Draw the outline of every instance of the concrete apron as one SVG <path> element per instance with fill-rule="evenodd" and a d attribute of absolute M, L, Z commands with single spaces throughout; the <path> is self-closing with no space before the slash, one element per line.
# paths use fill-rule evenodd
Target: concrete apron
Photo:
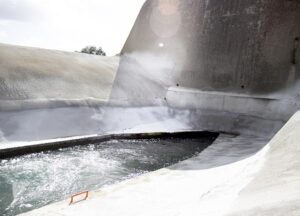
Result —
<path fill-rule="evenodd" d="M 300 194 L 294 189 L 299 187 L 298 175 L 299 167 L 296 159 L 299 151 L 297 143 L 300 127 L 299 121 L 300 117 L 300 112 L 297 112 L 269 143 L 267 139 L 248 136 L 221 135 L 214 143 L 195 157 L 166 168 L 153 172 L 92 192 L 87 200 L 70 205 L 68 200 L 52 204 L 21 215 L 186 215 L 255 215 L 263 213 L 263 215 L 274 215 L 275 211 L 287 212 L 291 215 L 299 215 L 300 205 L 295 201 L 299 200 Z M 291 163 L 290 159 L 294 159 L 295 163 Z M 288 198 L 289 202 L 282 202 Z M 292 181 L 283 181 L 288 178 Z M 286 195 L 281 195 L 284 190 Z"/>

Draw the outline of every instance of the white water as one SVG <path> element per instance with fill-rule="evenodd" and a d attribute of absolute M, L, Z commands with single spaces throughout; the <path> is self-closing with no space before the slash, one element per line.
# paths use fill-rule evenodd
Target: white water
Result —
<path fill-rule="evenodd" d="M 0 161 L 0 214 L 11 215 L 37 208 L 55 201 L 64 199 L 75 193 L 85 190 L 93 190 L 146 172 L 155 170 L 170 165 L 194 155 L 212 142 L 211 138 L 205 137 L 204 138 L 192 139 L 149 140 L 125 140 L 104 142 L 97 145 L 91 145 L 84 147 L 77 147 L 64 149 L 57 151 L 35 154 Z"/>
<path fill-rule="evenodd" d="M 268 150 L 267 139 L 250 136 L 236 136 L 221 135 L 215 142 L 195 157 L 186 160 L 177 164 L 128 180 L 119 183 L 102 189 L 98 192 L 94 192 L 92 198 L 87 201 L 74 205 L 68 206 L 66 201 L 57 203 L 24 215 L 53 214 L 79 216 L 85 214 L 92 216 L 100 215 L 113 216 L 122 215 L 126 216 L 137 215 L 157 216 L 174 215 L 182 216 L 193 215 L 218 216 L 225 215 L 228 210 L 238 196 L 239 192 L 249 183 L 260 169 L 264 161 L 265 152 Z"/>

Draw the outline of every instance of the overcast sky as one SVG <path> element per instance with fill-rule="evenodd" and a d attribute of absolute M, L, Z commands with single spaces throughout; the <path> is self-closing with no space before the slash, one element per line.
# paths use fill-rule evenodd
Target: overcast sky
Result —
<path fill-rule="evenodd" d="M 70 51 L 78 50 L 87 45 L 91 45 L 102 46 L 109 56 L 119 53 L 128 35 L 141 7 L 145 0 L 0 0 L 0 43 L 5 43 L 29 46 Z"/>

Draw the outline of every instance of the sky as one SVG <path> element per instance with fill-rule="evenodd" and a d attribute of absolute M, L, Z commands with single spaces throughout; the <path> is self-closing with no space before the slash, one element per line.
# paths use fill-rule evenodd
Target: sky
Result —
<path fill-rule="evenodd" d="M 79 51 L 85 46 L 90 45 L 101 46 L 108 55 L 114 55 L 119 53 L 127 38 L 137 16 L 145 0 L 0 0 L 0 43 L 4 43 L 27 46 L 70 51 Z"/>

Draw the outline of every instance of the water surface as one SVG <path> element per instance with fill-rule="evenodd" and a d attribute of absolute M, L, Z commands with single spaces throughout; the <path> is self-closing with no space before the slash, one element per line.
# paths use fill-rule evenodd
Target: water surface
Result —
<path fill-rule="evenodd" d="M 50 203 L 68 198 L 73 194 L 85 190 L 93 190 L 151 171 L 174 164 L 180 161 L 191 157 L 197 154 L 209 145 L 213 141 L 214 137 L 202 137 L 204 138 L 181 139 L 177 138 L 171 139 L 129 140 L 114 140 L 97 144 L 62 149 L 57 151 L 52 151 L 28 155 L 0 161 L 0 215 L 14 215 L 44 206 Z"/>

